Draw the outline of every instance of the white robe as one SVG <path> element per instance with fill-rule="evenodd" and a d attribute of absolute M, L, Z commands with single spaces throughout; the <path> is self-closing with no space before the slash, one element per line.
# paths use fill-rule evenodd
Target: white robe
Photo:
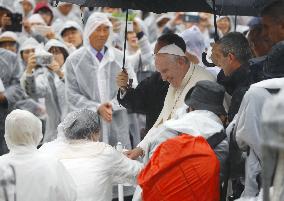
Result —
<path fill-rule="evenodd" d="M 150 139 L 152 135 L 155 135 L 155 132 L 151 131 L 151 130 L 156 128 L 164 122 L 173 118 L 177 110 L 184 105 L 184 100 L 187 93 L 198 81 L 205 80 L 215 81 L 216 80 L 213 75 L 212 75 L 207 71 L 203 68 L 197 65 L 191 63 L 190 67 L 183 80 L 180 87 L 177 89 L 170 85 L 164 102 L 164 106 L 157 120 L 152 129 L 150 129 L 144 139 L 140 142 L 138 146 L 142 148 L 147 147 L 148 141 L 148 139 Z"/>
<path fill-rule="evenodd" d="M 136 177 L 142 168 L 142 164 L 136 161 L 128 159 L 127 157 L 110 146 L 102 142 L 80 141 L 62 141 L 58 139 L 58 140 L 45 144 L 40 149 L 40 151 L 50 154 L 60 159 L 76 183 L 78 197 L 77 201 L 112 201 L 112 184 L 122 183 L 121 184 L 127 183 L 135 185 L 136 183 Z"/>

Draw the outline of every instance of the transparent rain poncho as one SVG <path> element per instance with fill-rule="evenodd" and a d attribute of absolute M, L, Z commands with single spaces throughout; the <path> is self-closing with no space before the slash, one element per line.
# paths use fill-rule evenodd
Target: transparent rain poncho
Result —
<path fill-rule="evenodd" d="M 15 168 L 16 176 L 16 185 L 17 201 L 23 201 L 27 200 L 32 201 L 55 201 L 59 200 L 66 201 L 75 201 L 76 197 L 75 186 L 72 179 L 63 166 L 58 160 L 38 152 L 37 146 L 42 138 L 42 124 L 40 120 L 30 112 L 23 110 L 18 110 L 18 109 L 11 112 L 7 117 L 5 123 L 5 139 L 9 149 L 10 149 L 10 153 L 0 157 L 0 167 L 10 164 Z"/>
<path fill-rule="evenodd" d="M 193 54 L 198 57 L 199 61 L 201 61 L 202 55 L 202 54 L 205 50 L 205 44 L 203 36 L 201 32 L 198 27 L 194 26 L 184 31 L 180 34 L 181 36 L 184 40 L 186 44 L 186 49 L 189 53 Z"/>
<path fill-rule="evenodd" d="M 112 25 L 108 18 L 107 17 L 104 13 L 94 13 L 89 17 L 84 29 L 84 33 L 83 35 L 84 41 L 84 45 L 86 46 L 90 46 L 89 38 L 92 33 L 101 25 L 105 25 L 109 27 L 110 29 L 110 35 L 107 42 L 106 46 L 108 46 L 111 44 L 110 42 L 112 38 Z"/>
<path fill-rule="evenodd" d="M 10 165 L 4 165 L 0 166 L 0 200 L 3 201 L 16 201 L 16 177 L 14 167 Z"/>
<path fill-rule="evenodd" d="M 88 19 L 84 31 L 84 38 L 83 47 L 72 53 L 67 59 L 64 66 L 65 72 L 66 97 L 68 105 L 68 111 L 70 112 L 85 108 L 96 112 L 102 103 L 109 103 L 112 105 L 113 113 L 113 118 L 111 123 L 102 120 L 102 134 L 103 142 L 112 145 L 116 145 L 117 142 L 120 142 L 128 148 L 132 147 L 131 146 L 129 135 L 129 126 L 127 118 L 127 113 L 126 109 L 119 105 L 117 99 L 118 87 L 116 84 L 116 76 L 122 71 L 123 61 L 123 53 L 115 48 L 111 46 L 112 36 L 112 24 L 104 14 L 100 13 L 93 13 Z M 89 37 L 102 23 L 110 28 L 110 34 L 106 43 L 104 55 L 100 62 L 97 58 L 94 49 L 90 43 Z M 137 85 L 137 80 L 133 68 L 130 67 L 127 60 L 125 68 L 132 80 L 133 78 L 133 85 Z"/>
<path fill-rule="evenodd" d="M 263 167 L 263 174 L 264 196 L 265 201 L 271 200 L 276 201 L 282 201 L 284 198 L 284 186 L 283 188 L 284 180 L 284 100 L 284 90 L 282 89 L 279 94 L 273 97 L 264 104 L 262 111 L 262 148 L 264 164 Z M 272 181 L 273 181 L 273 192 L 271 196 L 269 196 L 269 188 Z"/>
<path fill-rule="evenodd" d="M 40 142 L 43 136 L 42 131 L 42 124 L 40 120 L 34 115 L 27 111 L 18 109 L 13 111 L 7 116 L 5 123 L 5 138 L 8 148 L 11 150 L 17 149 L 25 146 L 30 147 L 34 147 L 35 149 Z"/>

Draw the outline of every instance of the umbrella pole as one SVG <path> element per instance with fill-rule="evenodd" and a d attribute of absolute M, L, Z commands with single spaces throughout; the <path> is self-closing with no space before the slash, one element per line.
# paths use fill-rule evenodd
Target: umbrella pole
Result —
<path fill-rule="evenodd" d="M 126 18 L 125 33 L 124 43 L 123 56 L 123 63 L 122 70 L 126 72 L 125 65 L 126 61 L 125 63 L 126 59 L 126 51 L 127 35 L 128 19 L 128 9 L 126 9 Z M 129 79 L 128 88 L 131 88 L 132 87 L 133 79 Z"/>
<path fill-rule="evenodd" d="M 215 21 L 217 21 L 216 6 L 215 0 L 211 1 L 213 2 L 213 6 L 214 18 L 214 27 L 215 31 L 214 36 L 214 40 L 215 42 L 219 40 L 219 38 L 217 30 L 217 22 Z"/>
<path fill-rule="evenodd" d="M 128 9 L 126 9 L 126 18 L 125 33 L 124 43 L 123 58 L 123 64 L 122 69 L 125 70 L 125 66 L 126 54 L 126 50 L 127 36 L 127 26 L 128 22 L 127 24 L 128 20 Z"/>

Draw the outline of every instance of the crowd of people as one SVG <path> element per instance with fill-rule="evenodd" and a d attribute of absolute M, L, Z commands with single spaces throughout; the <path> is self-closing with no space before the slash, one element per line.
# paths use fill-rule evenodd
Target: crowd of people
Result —
<path fill-rule="evenodd" d="M 118 8 L 90 8 L 64 2 L 52 5 L 46 0 L 0 0 L 0 200 L 45 201 L 116 201 L 122 192 L 124 200 L 209 201 L 254 201 L 267 200 L 280 201 L 284 199 L 284 154 L 283 149 L 284 99 L 284 0 L 276 0 L 264 7 L 259 17 L 248 17 L 216 16 L 217 27 L 214 27 L 214 16 L 208 13 L 196 12 L 179 12 L 159 14 L 130 10 L 126 29 L 125 10 Z M 123 185 L 123 191 L 117 192 L 117 185 Z"/>

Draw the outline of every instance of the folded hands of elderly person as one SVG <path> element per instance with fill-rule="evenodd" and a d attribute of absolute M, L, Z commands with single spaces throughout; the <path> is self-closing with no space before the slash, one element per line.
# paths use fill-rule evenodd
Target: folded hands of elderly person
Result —
<path fill-rule="evenodd" d="M 104 103 L 100 105 L 98 109 L 98 113 L 105 121 L 110 122 L 112 121 L 112 113 L 113 115 L 112 107 L 111 103 Z"/>

